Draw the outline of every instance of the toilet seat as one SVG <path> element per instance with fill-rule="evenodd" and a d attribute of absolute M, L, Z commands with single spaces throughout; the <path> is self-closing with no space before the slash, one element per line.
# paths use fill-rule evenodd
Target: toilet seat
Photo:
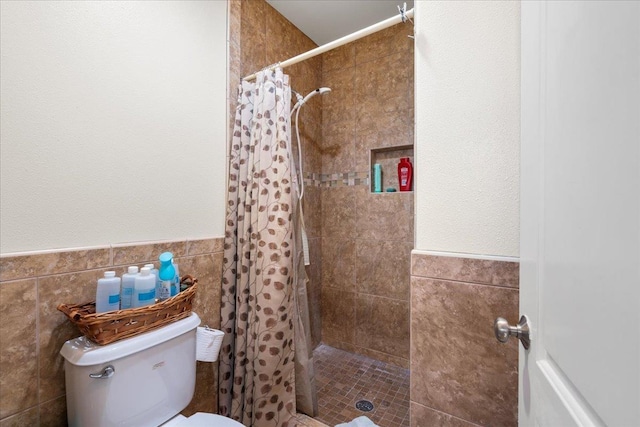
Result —
<path fill-rule="evenodd" d="M 178 425 L 181 427 L 244 427 L 244 425 L 230 418 L 215 414 L 198 412 L 194 414 L 190 417 L 183 421 L 184 422 Z"/>
<path fill-rule="evenodd" d="M 244 425 L 236 421 L 226 417 L 215 414 L 198 412 L 187 418 L 181 415 L 179 415 L 173 418 L 166 423 L 161 426 L 163 427 L 244 427 Z"/>

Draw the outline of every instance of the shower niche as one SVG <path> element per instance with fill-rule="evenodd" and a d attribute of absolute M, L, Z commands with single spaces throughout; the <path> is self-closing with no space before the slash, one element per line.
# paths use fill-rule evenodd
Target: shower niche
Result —
<path fill-rule="evenodd" d="M 412 144 L 402 145 L 370 149 L 369 162 L 370 167 L 369 171 L 370 177 L 370 192 L 377 194 L 392 192 L 387 190 L 393 188 L 396 192 L 400 192 L 400 184 L 398 178 L 398 165 L 401 159 L 408 157 L 413 165 L 413 176 L 412 181 L 415 181 L 415 175 L 414 148 Z M 381 192 L 375 191 L 375 164 L 380 165 L 381 177 Z M 413 191 L 413 184 L 410 190 Z"/>

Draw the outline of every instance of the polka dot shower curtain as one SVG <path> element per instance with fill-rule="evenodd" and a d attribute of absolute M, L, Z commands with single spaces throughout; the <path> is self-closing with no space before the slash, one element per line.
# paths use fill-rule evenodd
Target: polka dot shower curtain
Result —
<path fill-rule="evenodd" d="M 231 146 L 221 302 L 221 328 L 225 333 L 219 361 L 219 412 L 250 427 L 289 427 L 295 425 L 296 401 L 296 334 L 304 334 L 300 327 L 296 300 L 300 294 L 296 289 L 299 278 L 296 223 L 298 210 L 297 182 L 291 147 L 290 129 L 291 87 L 281 69 L 259 72 L 255 83 L 243 81 L 240 88 L 240 104 L 237 110 Z"/>

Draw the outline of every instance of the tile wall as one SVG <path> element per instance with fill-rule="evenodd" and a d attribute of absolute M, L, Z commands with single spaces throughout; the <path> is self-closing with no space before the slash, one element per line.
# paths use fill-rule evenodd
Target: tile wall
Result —
<path fill-rule="evenodd" d="M 518 340 L 511 340 L 506 344 L 499 343 L 494 336 L 493 323 L 497 317 L 504 317 L 511 323 L 517 323 L 519 296 L 519 262 L 514 262 L 438 256 L 414 253 L 412 257 L 411 290 L 411 427 L 434 426 L 517 426 L 518 364 Z"/>
<path fill-rule="evenodd" d="M 410 254 L 414 244 L 413 192 L 372 194 L 367 179 L 361 179 L 350 185 L 323 186 L 321 194 L 322 223 L 322 341 L 330 345 L 404 367 L 409 366 L 409 318 Z M 321 55 L 323 62 L 322 86 L 332 87 L 332 92 L 322 98 L 322 173 L 327 176 L 338 175 L 370 176 L 369 150 L 386 147 L 414 145 L 413 63 L 412 26 L 399 24 Z M 397 174 L 395 167 L 383 171 L 383 176 L 392 177 Z"/>
<path fill-rule="evenodd" d="M 173 252 L 182 274 L 191 274 L 199 279 L 199 288 L 193 309 L 211 327 L 219 327 L 220 284 L 223 238 L 103 246 L 89 249 L 50 251 L 16 256 L 4 255 L 0 258 L 0 426 L 67 426 L 63 359 L 58 353 L 65 341 L 81 334 L 56 307 L 62 303 L 80 303 L 95 299 L 96 280 L 107 270 L 115 270 L 120 276 L 128 265 L 140 265 L 156 261 L 159 254 L 165 251 Z M 189 415 L 198 411 L 217 412 L 217 364 L 198 362 L 195 398 L 182 413 Z"/>

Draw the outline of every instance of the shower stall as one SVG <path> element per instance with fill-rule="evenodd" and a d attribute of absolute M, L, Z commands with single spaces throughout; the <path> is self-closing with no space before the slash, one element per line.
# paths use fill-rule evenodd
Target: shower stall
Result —
<path fill-rule="evenodd" d="M 372 193 L 370 176 L 372 160 L 382 165 L 385 188 L 397 186 L 396 164 L 401 157 L 413 157 L 413 29 L 411 25 L 398 24 L 286 68 L 295 92 L 291 109 L 292 139 L 299 175 L 304 186 L 301 190 L 305 229 L 303 244 L 305 249 L 311 345 L 315 352 L 319 397 L 320 420 L 328 424 L 349 421 L 330 417 L 323 405 L 328 402 L 327 389 L 353 400 L 337 417 L 360 413 L 387 426 L 408 426 L 409 311 L 410 254 L 413 247 L 413 192 Z M 230 105 L 232 113 L 236 109 L 235 86 L 240 79 L 268 65 L 316 48 L 315 44 L 263 0 L 231 3 L 230 46 L 237 52 L 230 56 Z M 353 365 L 358 378 L 345 383 L 333 383 L 317 370 L 337 364 Z M 380 392 L 372 393 L 359 381 L 367 376 L 391 381 L 389 374 L 398 375 L 398 386 L 385 382 Z M 355 407 L 360 400 L 369 400 L 374 407 L 370 413 Z"/>

